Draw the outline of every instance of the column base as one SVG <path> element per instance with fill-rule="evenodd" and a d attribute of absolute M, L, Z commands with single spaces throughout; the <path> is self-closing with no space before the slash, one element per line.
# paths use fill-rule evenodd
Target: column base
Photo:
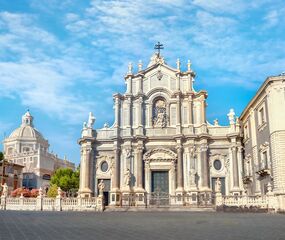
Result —
<path fill-rule="evenodd" d="M 133 196 L 131 192 L 131 189 L 128 187 L 126 187 L 122 189 L 121 197 L 122 197 L 121 203 L 123 207 L 129 207 L 133 205 Z"/>
<path fill-rule="evenodd" d="M 184 189 L 182 188 L 177 188 L 175 192 L 175 205 L 184 205 Z"/>
<path fill-rule="evenodd" d="M 142 188 L 136 188 L 135 191 L 135 205 L 138 207 L 145 207 L 146 205 L 146 196 L 145 198 L 146 191 Z"/>
<path fill-rule="evenodd" d="M 204 188 L 200 190 L 199 193 L 199 204 L 204 205 L 211 205 L 212 203 L 212 190 L 209 188 Z"/>
<path fill-rule="evenodd" d="M 119 189 L 113 189 L 115 190 L 111 190 L 110 193 L 110 204 L 108 205 L 113 206 L 121 206 L 121 193 Z"/>
<path fill-rule="evenodd" d="M 92 190 L 91 192 L 90 188 L 82 188 L 84 189 L 80 189 L 79 192 L 80 197 L 85 198 L 90 198 L 92 194 Z"/>
<path fill-rule="evenodd" d="M 190 189 L 190 190 L 186 192 L 184 199 L 185 200 L 185 204 L 190 205 L 197 205 L 198 203 L 198 190 L 196 189 Z"/>

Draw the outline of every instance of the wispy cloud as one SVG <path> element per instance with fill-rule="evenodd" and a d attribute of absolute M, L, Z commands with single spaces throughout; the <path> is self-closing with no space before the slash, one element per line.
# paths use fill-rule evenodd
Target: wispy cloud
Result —
<path fill-rule="evenodd" d="M 152 50 L 151 45 L 158 40 L 162 41 L 166 47 L 165 51 L 168 58 L 174 63 L 177 56 L 185 60 L 190 57 L 198 70 L 208 70 L 214 68 L 228 76 L 220 76 L 215 82 L 225 83 L 221 79 L 244 86 L 251 87 L 258 81 L 263 81 L 267 74 L 277 74 L 285 63 L 285 58 L 280 56 L 280 52 L 275 52 L 283 43 L 279 40 L 251 38 L 247 32 L 241 29 L 250 29 L 246 22 L 251 20 L 250 14 L 254 15 L 254 11 L 258 11 L 268 2 L 267 0 L 259 1 L 258 4 L 240 0 L 236 1 L 229 0 L 217 1 L 194 0 L 190 3 L 185 1 L 175 1 L 170 4 L 167 0 L 164 4 L 151 1 L 132 1 L 128 0 L 120 1 L 103 1 L 97 0 L 92 2 L 81 16 L 70 13 L 66 15 L 66 29 L 75 35 L 90 39 L 96 51 L 103 53 L 106 60 L 114 64 L 116 68 L 109 68 L 109 76 L 124 72 L 126 68 L 126 62 L 141 58 L 148 59 Z M 264 27 L 264 21 L 255 21 L 255 27 Z M 106 84 L 115 82 L 112 77 L 106 77 Z M 272 67 L 272 59 L 276 59 L 276 64 Z M 272 41 L 276 41 L 272 45 L 266 44 Z M 123 53 L 118 59 L 118 52 Z M 284 54 L 285 50 L 281 50 Z"/>
<path fill-rule="evenodd" d="M 3 96 L 9 97 L 18 96 L 21 100 L 23 105 L 39 109 L 50 115 L 55 115 L 61 119 L 66 119 L 66 123 L 74 123 L 82 120 L 83 116 L 89 111 L 94 103 L 85 98 L 84 94 L 76 90 L 77 84 L 84 84 L 94 78 L 96 75 L 86 62 L 76 56 L 71 56 L 75 54 L 66 47 L 52 34 L 40 28 L 33 23 L 36 17 L 32 15 L 22 14 L 13 14 L 3 11 L 0 15 L 0 23 L 2 23 L 0 41 L 0 48 L 3 52 L 0 62 L 0 77 L 1 87 L 0 91 Z"/>

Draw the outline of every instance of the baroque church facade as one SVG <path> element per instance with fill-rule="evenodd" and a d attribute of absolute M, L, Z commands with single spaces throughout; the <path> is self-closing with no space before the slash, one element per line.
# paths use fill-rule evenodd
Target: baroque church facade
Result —
<path fill-rule="evenodd" d="M 83 125 L 82 135 L 78 142 L 81 146 L 80 185 L 79 193 L 82 197 L 97 196 L 98 192 L 98 185 L 103 179 L 104 185 L 104 195 L 107 204 L 116 206 L 124 204 L 128 196 L 134 196 L 132 204 L 136 206 L 150 204 L 148 196 L 157 194 L 169 196 L 170 204 L 179 205 L 196 204 L 199 199 L 210 203 L 212 194 L 215 190 L 216 182 L 220 181 L 222 194 L 227 195 L 240 195 L 244 192 L 242 171 L 243 167 L 243 146 L 240 122 L 231 108 L 228 114 L 229 126 L 220 126 L 217 120 L 211 125 L 206 119 L 207 93 L 204 89 L 197 91 L 193 88 L 195 75 L 189 60 L 185 72 L 181 71 L 181 64 L 178 59 L 175 67 L 170 67 L 159 53 L 155 53 L 145 69 L 140 61 L 136 73 L 130 63 L 125 77 L 126 87 L 126 93 L 117 93 L 113 95 L 115 120 L 112 126 L 105 125 L 100 129 L 92 129 L 96 118 L 90 113 L 88 122 Z"/>
<path fill-rule="evenodd" d="M 39 189 L 41 187 L 44 189 L 49 187 L 52 174 L 59 168 L 68 168 L 75 169 L 75 164 L 65 159 L 59 158 L 56 154 L 49 152 L 49 143 L 38 130 L 34 127 L 34 118 L 28 110 L 22 117 L 22 122 L 20 126 L 11 133 L 8 137 L 4 139 L 3 143 L 5 159 L 9 162 L 9 164 L 22 166 L 23 168 L 20 176 L 22 180 L 20 186 L 22 186 L 30 189 L 35 188 Z"/>

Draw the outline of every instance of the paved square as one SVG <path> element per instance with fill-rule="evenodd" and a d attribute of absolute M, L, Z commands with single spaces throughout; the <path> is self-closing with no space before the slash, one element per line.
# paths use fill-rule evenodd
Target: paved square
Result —
<path fill-rule="evenodd" d="M 103 213 L 85 212 L 32 212 L 0 211 L 0 239 L 25 239 L 29 240 L 34 239 L 94 239 L 98 240 L 103 239 L 145 239 L 143 240 L 160 239 L 182 239 L 221 240 L 236 239 L 240 240 L 251 239 L 261 240 L 263 239 L 272 240 L 279 239 L 277 240 L 285 239 L 285 216 L 276 214 L 228 213 L 174 212 L 107 212 Z"/>

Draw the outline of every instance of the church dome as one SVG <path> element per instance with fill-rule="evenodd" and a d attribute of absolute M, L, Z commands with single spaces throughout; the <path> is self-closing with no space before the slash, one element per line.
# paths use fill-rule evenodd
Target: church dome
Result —
<path fill-rule="evenodd" d="M 29 111 L 27 111 L 22 117 L 22 123 L 20 127 L 16 129 L 10 134 L 9 138 L 29 138 L 44 139 L 42 135 L 39 131 L 34 128 L 33 123 L 33 118 Z"/>
<path fill-rule="evenodd" d="M 12 138 L 43 138 L 42 134 L 34 128 L 30 126 L 22 126 L 16 129 L 11 133 L 9 137 Z"/>

